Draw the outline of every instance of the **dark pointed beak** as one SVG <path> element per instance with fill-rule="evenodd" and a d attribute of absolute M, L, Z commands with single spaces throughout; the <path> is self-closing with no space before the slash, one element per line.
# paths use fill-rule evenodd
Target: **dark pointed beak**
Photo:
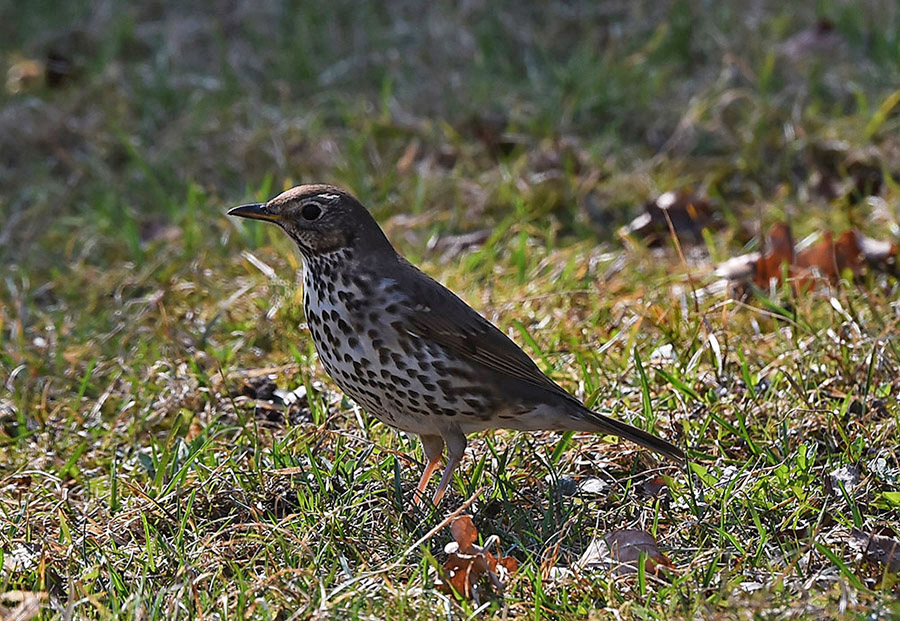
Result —
<path fill-rule="evenodd" d="M 279 214 L 271 213 L 267 208 L 265 203 L 258 203 L 252 204 L 242 205 L 231 209 L 226 213 L 231 216 L 237 216 L 252 219 L 278 222 L 282 219 Z"/>

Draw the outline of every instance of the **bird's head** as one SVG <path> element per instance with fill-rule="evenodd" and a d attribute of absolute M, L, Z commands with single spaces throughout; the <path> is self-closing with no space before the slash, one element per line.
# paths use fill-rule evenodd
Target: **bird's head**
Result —
<path fill-rule="evenodd" d="M 358 251 L 367 256 L 380 252 L 395 254 L 392 247 L 375 220 L 362 204 L 351 194 L 334 186 L 319 184 L 297 186 L 286 191 L 265 203 L 243 205 L 229 210 L 228 215 L 273 222 L 279 225 L 295 242 L 304 256 L 311 257 L 346 249 Z"/>

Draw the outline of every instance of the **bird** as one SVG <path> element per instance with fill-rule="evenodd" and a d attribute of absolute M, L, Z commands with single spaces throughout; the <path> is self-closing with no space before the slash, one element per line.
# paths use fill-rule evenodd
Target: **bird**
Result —
<path fill-rule="evenodd" d="M 429 482 L 447 449 L 447 462 L 431 501 L 438 506 L 465 451 L 469 434 L 488 429 L 579 431 L 617 435 L 681 463 L 686 454 L 672 443 L 622 421 L 593 411 L 542 372 L 532 359 L 502 331 L 448 289 L 418 269 L 397 252 L 371 213 L 349 192 L 328 184 L 305 184 L 287 190 L 267 202 L 242 205 L 228 210 L 228 215 L 276 223 L 295 243 L 301 254 L 304 314 L 319 358 L 326 371 L 345 394 L 386 425 L 419 436 L 427 463 L 415 491 L 415 505 L 422 505 Z"/>

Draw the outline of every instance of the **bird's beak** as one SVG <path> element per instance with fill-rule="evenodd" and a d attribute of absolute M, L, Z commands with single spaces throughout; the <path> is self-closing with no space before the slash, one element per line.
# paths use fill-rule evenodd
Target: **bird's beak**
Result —
<path fill-rule="evenodd" d="M 236 207 L 229 210 L 227 214 L 231 216 L 237 216 L 252 219 L 269 221 L 274 222 L 280 222 L 282 217 L 278 214 L 270 212 L 264 203 L 258 203 L 256 204 L 249 204 Z"/>

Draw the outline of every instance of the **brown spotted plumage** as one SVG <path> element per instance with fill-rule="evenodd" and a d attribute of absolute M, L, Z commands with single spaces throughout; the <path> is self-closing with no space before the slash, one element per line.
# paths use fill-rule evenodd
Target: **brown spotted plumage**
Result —
<path fill-rule="evenodd" d="M 287 191 L 264 204 L 245 205 L 232 209 L 228 214 L 277 223 L 299 245 L 304 269 L 304 309 L 315 346 L 325 369 L 343 391 L 383 423 L 419 436 L 429 462 L 417 488 L 420 497 L 441 459 L 446 444 L 449 460 L 432 501 L 439 503 L 464 452 L 467 434 L 489 428 L 595 431 L 621 436 L 680 462 L 685 458 L 681 449 L 643 430 L 591 411 L 544 374 L 516 344 L 453 293 L 417 269 L 396 252 L 372 216 L 351 194 L 329 185 L 303 185 Z"/>

